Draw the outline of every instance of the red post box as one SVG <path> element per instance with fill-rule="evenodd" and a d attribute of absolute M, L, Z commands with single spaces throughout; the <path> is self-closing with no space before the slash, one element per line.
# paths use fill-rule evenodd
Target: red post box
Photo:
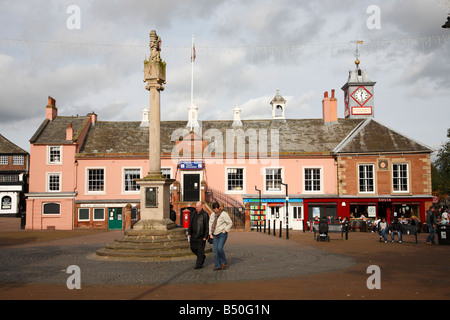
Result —
<path fill-rule="evenodd" d="M 186 208 L 182 213 L 183 213 L 183 228 L 188 229 L 190 224 L 190 210 Z"/>

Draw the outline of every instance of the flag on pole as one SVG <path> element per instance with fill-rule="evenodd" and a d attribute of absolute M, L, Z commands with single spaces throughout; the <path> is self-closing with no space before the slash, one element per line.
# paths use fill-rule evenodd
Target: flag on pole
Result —
<path fill-rule="evenodd" d="M 191 62 L 195 62 L 196 57 L 196 53 L 194 40 L 194 36 L 193 35 L 192 45 L 191 60 Z"/>
<path fill-rule="evenodd" d="M 195 62 L 196 56 L 195 43 L 192 48 L 191 58 L 191 62 Z"/>

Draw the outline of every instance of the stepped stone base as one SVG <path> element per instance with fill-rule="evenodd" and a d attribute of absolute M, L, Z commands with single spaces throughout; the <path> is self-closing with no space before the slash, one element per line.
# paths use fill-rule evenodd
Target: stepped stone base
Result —
<path fill-rule="evenodd" d="M 170 229 L 152 229 L 130 230 L 125 231 L 123 238 L 115 240 L 114 243 L 105 245 L 105 247 L 96 251 L 96 255 L 105 257 L 134 258 L 143 258 L 166 259 L 191 256 L 194 256 L 190 249 L 190 245 L 187 238 L 185 229 L 177 227 L 174 223 L 175 227 Z M 212 248 L 207 248 L 204 253 L 211 252 Z"/>

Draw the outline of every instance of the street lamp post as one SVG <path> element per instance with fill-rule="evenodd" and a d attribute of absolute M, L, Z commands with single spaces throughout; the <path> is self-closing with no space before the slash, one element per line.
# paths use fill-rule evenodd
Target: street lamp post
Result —
<path fill-rule="evenodd" d="M 289 239 L 289 214 L 288 205 L 289 197 L 288 188 L 288 184 L 281 182 L 281 184 L 285 186 L 286 190 L 286 203 L 285 201 L 286 207 L 286 212 L 285 216 L 286 220 L 286 239 Z"/>

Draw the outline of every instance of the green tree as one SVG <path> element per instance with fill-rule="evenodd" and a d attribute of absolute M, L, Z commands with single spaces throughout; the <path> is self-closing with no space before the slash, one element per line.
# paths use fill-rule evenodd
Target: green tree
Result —
<path fill-rule="evenodd" d="M 441 196 L 447 196 L 450 194 L 450 127 L 447 132 L 447 136 L 449 139 L 446 143 L 444 143 L 438 151 L 436 160 L 433 162 L 431 170 L 432 170 L 432 175 L 433 191 L 436 195 Z"/>

